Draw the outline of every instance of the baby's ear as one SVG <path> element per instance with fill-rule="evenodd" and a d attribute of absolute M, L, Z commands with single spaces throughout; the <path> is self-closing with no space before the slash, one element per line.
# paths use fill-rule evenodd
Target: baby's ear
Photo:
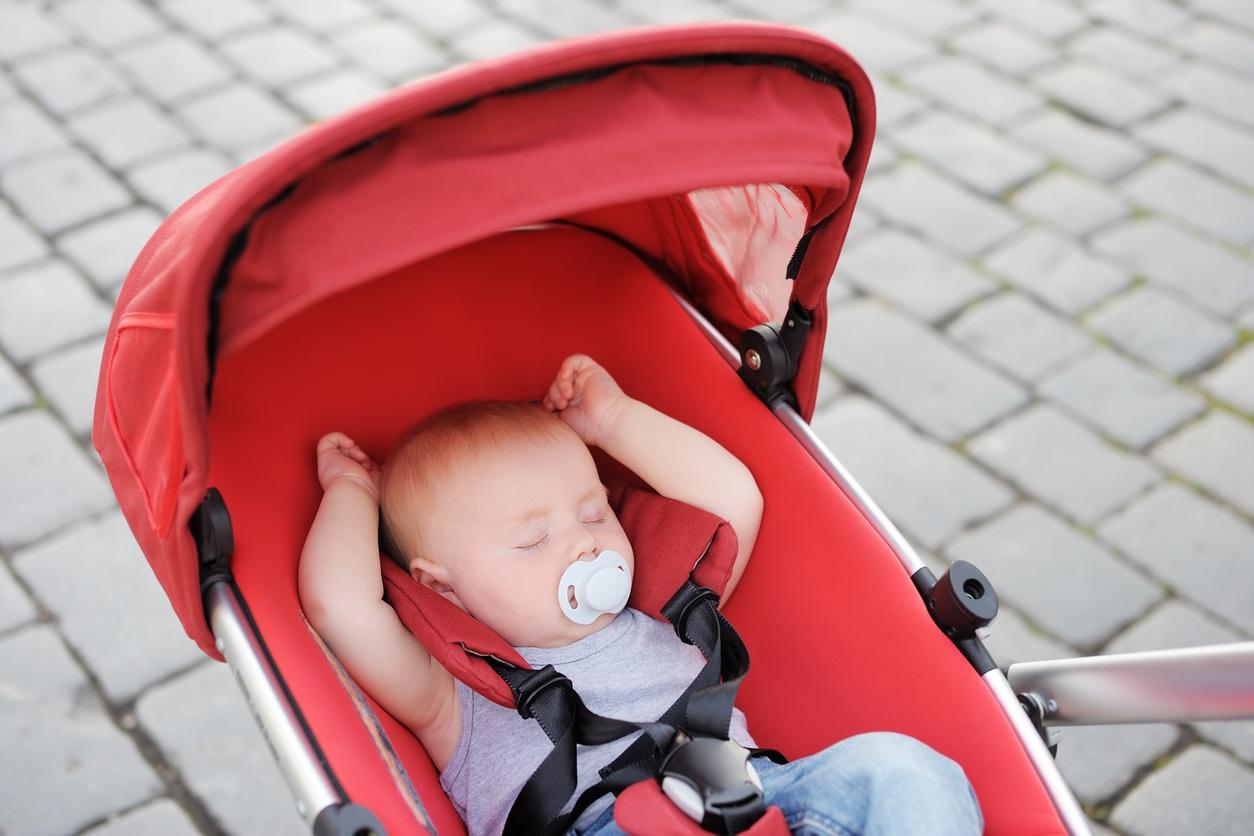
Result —
<path fill-rule="evenodd" d="M 415 580 L 439 593 L 444 594 L 451 591 L 450 578 L 444 567 L 433 561 L 422 557 L 417 557 L 409 562 L 409 573 Z"/>

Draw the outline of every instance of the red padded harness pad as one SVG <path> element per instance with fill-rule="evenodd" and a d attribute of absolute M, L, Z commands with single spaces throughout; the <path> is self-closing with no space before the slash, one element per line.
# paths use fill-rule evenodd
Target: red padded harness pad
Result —
<path fill-rule="evenodd" d="M 701 509 L 633 487 L 616 485 L 610 487 L 609 501 L 628 535 L 636 560 L 629 606 L 663 621 L 661 609 L 691 574 L 696 583 L 721 593 L 731 573 L 738 547 L 736 536 L 730 524 Z M 386 600 L 396 611 L 402 622 L 450 673 L 486 697 L 510 709 L 516 706 L 512 692 L 486 661 L 474 654 L 488 654 L 525 669 L 530 667 L 501 636 L 463 610 L 413 578 L 389 558 L 381 558 Z"/>
<path fill-rule="evenodd" d="M 1020 836 L 1061 831 L 1056 813 L 1008 721 L 978 675 L 931 621 L 913 585 L 883 538 L 709 343 L 653 273 L 621 246 L 582 231 L 555 229 L 508 234 L 439 256 L 320 303 L 219 364 L 210 424 L 210 483 L 220 488 L 231 512 L 236 544 L 233 565 L 237 584 L 278 668 L 347 794 L 379 814 L 392 836 L 424 832 L 332 668 L 328 665 L 301 615 L 296 582 L 300 551 L 320 500 L 313 453 L 320 435 L 339 428 L 380 457 L 413 419 L 445 404 L 482 397 L 528 400 L 542 394 L 564 356 L 583 350 L 607 368 L 627 393 L 708 434 L 748 466 L 766 499 L 753 557 L 725 611 L 753 655 L 753 669 L 738 697 L 754 735 L 795 758 L 862 731 L 889 730 L 910 734 L 959 762 L 975 785 L 991 835 Z M 463 829 L 423 748 L 408 730 L 376 706 L 380 721 L 436 831 L 456 834 Z"/>

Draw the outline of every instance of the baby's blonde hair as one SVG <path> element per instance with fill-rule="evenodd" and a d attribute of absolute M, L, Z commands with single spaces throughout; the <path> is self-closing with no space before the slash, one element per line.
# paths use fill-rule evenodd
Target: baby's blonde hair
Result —
<path fill-rule="evenodd" d="M 406 431 L 394 445 L 385 461 L 380 482 L 380 500 L 383 546 L 391 558 L 408 571 L 411 560 L 419 555 L 431 560 L 435 552 L 426 520 L 436 507 L 440 489 L 458 469 L 494 448 L 499 449 L 522 441 L 553 440 L 578 436 L 559 418 L 536 403 L 503 401 L 473 401 L 446 407 L 421 420 Z"/>

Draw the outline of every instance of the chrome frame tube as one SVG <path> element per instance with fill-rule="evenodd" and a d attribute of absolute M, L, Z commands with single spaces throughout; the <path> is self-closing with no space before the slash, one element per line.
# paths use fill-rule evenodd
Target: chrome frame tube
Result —
<path fill-rule="evenodd" d="M 287 698 L 285 690 L 246 614 L 242 603 L 233 587 L 224 581 L 211 585 L 205 596 L 206 613 L 215 639 L 215 645 L 225 658 L 237 681 L 295 799 L 297 811 L 311 828 L 323 809 L 345 802 L 332 780 L 323 767 L 320 755 L 305 732 L 296 709 Z"/>
<path fill-rule="evenodd" d="M 1065 826 L 1073 836 L 1085 836 L 1091 833 L 1087 817 L 1064 779 L 1047 747 L 1021 705 L 1006 678 L 999 669 L 984 674 L 982 678 L 1006 716 Z M 925 564 L 902 534 L 790 404 L 782 401 L 773 408 L 774 414 L 888 543 L 907 574 L 912 575 Z M 733 369 L 741 366 L 739 352 L 693 305 L 671 286 L 667 285 L 671 293 Z"/>
<path fill-rule="evenodd" d="M 1014 664 L 1007 670 L 1007 679 L 1015 692 L 1035 695 L 1042 709 L 1044 724 L 1052 726 L 1245 719 L 1254 718 L 1254 640 L 1228 644 Z"/>

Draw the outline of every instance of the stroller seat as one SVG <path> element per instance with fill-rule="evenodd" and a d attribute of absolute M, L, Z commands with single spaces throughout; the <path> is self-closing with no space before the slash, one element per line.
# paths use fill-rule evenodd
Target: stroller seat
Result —
<path fill-rule="evenodd" d="M 309 727 L 324 730 L 318 744 L 347 796 L 375 811 L 393 832 L 462 832 L 462 824 L 439 788 L 437 772 L 412 734 L 371 702 L 379 729 L 364 719 L 302 616 L 295 586 L 300 551 L 321 496 L 314 470 L 314 444 L 324 432 L 343 429 L 378 459 L 409 424 L 440 406 L 473 398 L 538 399 L 563 357 L 578 350 L 599 360 L 630 394 L 709 434 L 752 469 L 765 498 L 765 512 L 753 559 L 725 611 L 748 645 L 754 663 L 738 701 L 757 740 L 795 758 L 862 731 L 893 730 L 914 736 L 962 764 L 977 791 L 991 834 L 1061 833 L 1060 820 L 1007 720 L 975 671 L 932 623 L 911 581 L 876 530 L 726 363 L 652 269 L 619 242 L 578 228 L 554 225 L 506 233 L 424 260 L 317 303 L 219 361 L 209 418 L 210 484 L 222 491 L 235 531 L 234 575 L 240 591 Z M 607 477 L 622 478 L 615 464 L 600 459 Z"/>

